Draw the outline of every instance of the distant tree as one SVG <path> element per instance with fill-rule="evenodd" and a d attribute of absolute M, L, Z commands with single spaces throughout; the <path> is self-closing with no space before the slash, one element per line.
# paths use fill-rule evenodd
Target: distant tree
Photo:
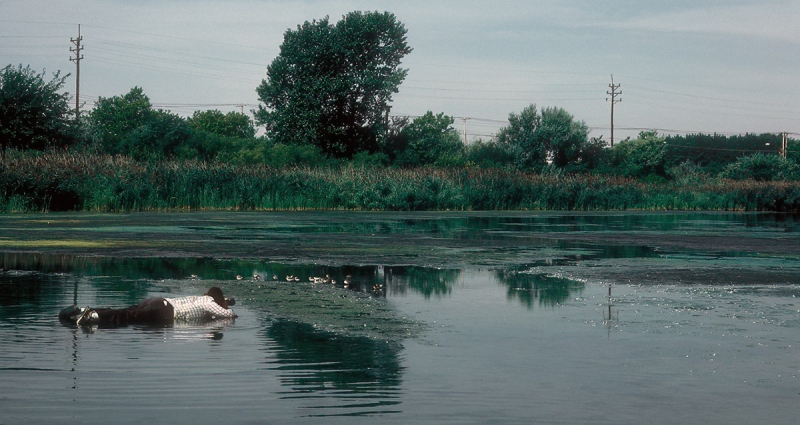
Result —
<path fill-rule="evenodd" d="M 623 141 L 614 146 L 610 155 L 613 168 L 617 174 L 628 177 L 632 177 L 641 178 L 651 176 L 655 176 L 666 177 L 666 172 L 665 167 L 666 145 L 665 138 L 661 136 L 655 131 L 641 131 L 636 139 Z"/>
<path fill-rule="evenodd" d="M 800 140 L 790 138 L 788 141 L 788 145 L 787 150 L 786 157 L 796 163 L 800 164 Z"/>
<path fill-rule="evenodd" d="M 410 118 L 407 116 L 393 116 L 390 117 L 388 129 L 385 139 L 380 142 L 379 151 L 387 156 L 390 163 L 395 161 L 398 156 L 404 151 L 408 144 L 407 134 L 402 131 L 410 124 Z"/>
<path fill-rule="evenodd" d="M 716 174 L 722 172 L 727 165 L 735 162 L 738 158 L 751 155 L 758 152 L 766 154 L 777 153 L 780 148 L 781 138 L 779 134 L 750 134 L 729 136 L 717 134 L 693 134 L 668 136 L 665 140 L 667 149 L 665 161 L 668 168 L 678 165 L 686 161 L 690 161 L 698 165 L 706 172 Z"/>
<path fill-rule="evenodd" d="M 135 130 L 126 138 L 121 146 L 122 153 L 129 155 L 139 160 L 154 160 L 179 156 L 182 150 L 191 143 L 193 131 L 184 118 L 176 114 L 159 109 L 152 112 L 148 122 Z"/>
<path fill-rule="evenodd" d="M 267 77 L 257 89 L 261 103 L 256 113 L 256 123 L 266 127 L 269 137 L 277 142 L 293 144 L 311 144 L 319 147 L 325 154 L 335 157 L 351 157 L 359 151 L 375 152 L 386 135 L 391 98 L 407 74 L 407 70 L 399 68 L 400 60 L 411 51 L 406 42 L 406 29 L 390 12 L 351 12 L 334 26 L 327 18 L 307 23 L 285 33 L 280 53 L 267 68 Z"/>
<path fill-rule="evenodd" d="M 42 149 L 48 146 L 68 143 L 72 142 L 69 97 L 68 93 L 60 93 L 68 75 L 62 76 L 57 72 L 50 81 L 45 81 L 45 73 L 38 74 L 29 67 L 20 65 L 16 67 L 9 65 L 0 70 L 0 143 L 2 143 L 2 156 L 4 163 L 7 148 L 25 148 Z"/>
<path fill-rule="evenodd" d="M 539 115 L 535 105 L 529 105 L 518 115 L 513 113 L 509 115 L 509 126 L 502 128 L 497 135 L 498 143 L 509 145 L 515 151 L 517 167 L 521 170 L 539 172 L 549 163 L 554 167 L 568 171 L 581 171 L 594 166 L 604 144 L 602 139 L 588 139 L 588 126 L 582 121 L 576 121 L 572 115 L 562 108 L 554 107 L 544 108 Z"/>
<path fill-rule="evenodd" d="M 547 163 L 548 154 L 546 145 L 536 132 L 541 125 L 542 117 L 538 114 L 536 105 L 532 104 L 525 108 L 519 115 L 512 113 L 508 117 L 509 125 L 500 129 L 496 137 L 499 143 L 508 145 L 514 152 L 517 167 L 521 170 L 538 172 L 542 170 Z"/>
<path fill-rule="evenodd" d="M 128 94 L 121 96 L 115 96 L 108 98 L 100 97 L 90 114 L 89 121 L 93 131 L 96 143 L 105 151 L 112 154 L 123 153 L 124 145 L 131 144 L 126 140 L 132 135 L 134 131 L 143 127 L 152 120 L 154 112 L 148 96 L 145 95 L 141 87 L 133 87 Z"/>
<path fill-rule="evenodd" d="M 744 157 L 740 157 L 736 162 L 729 164 L 721 174 L 722 177 L 738 180 L 774 181 L 787 180 L 796 180 L 800 175 L 800 167 L 793 161 L 776 154 L 767 154 L 758 153 Z"/>
<path fill-rule="evenodd" d="M 195 111 L 192 117 L 188 119 L 188 123 L 197 130 L 224 136 L 246 139 L 255 137 L 256 130 L 251 119 L 247 115 L 236 112 L 229 112 L 225 114 L 218 110 L 209 110 L 207 111 Z"/>
<path fill-rule="evenodd" d="M 397 165 L 406 166 L 431 165 L 437 162 L 441 165 L 450 164 L 463 154 L 464 146 L 459 137 L 457 132 L 453 127 L 454 119 L 441 113 L 434 115 L 430 110 L 424 115 L 416 118 L 402 130 L 407 144 L 395 161 Z"/>
<path fill-rule="evenodd" d="M 251 119 L 247 115 L 236 112 L 223 113 L 217 110 L 209 110 L 207 111 L 196 111 L 187 121 L 192 130 L 192 137 L 190 142 L 179 150 L 179 156 L 185 158 L 198 158 L 204 160 L 213 160 L 223 158 L 244 158 L 255 163 L 262 162 L 256 160 L 263 151 L 260 147 L 264 142 L 255 138 L 256 130 Z M 237 151 L 245 151 L 250 153 L 242 152 L 238 155 Z"/>
<path fill-rule="evenodd" d="M 508 144 L 502 144 L 493 140 L 485 142 L 480 140 L 466 146 L 465 156 L 468 164 L 477 166 L 483 168 L 503 168 L 511 166 L 513 167 L 515 163 L 516 150 L 512 149 Z"/>
<path fill-rule="evenodd" d="M 189 145 L 193 135 L 192 129 L 184 118 L 167 111 L 153 109 L 149 99 L 140 87 L 134 87 L 131 91 L 123 96 L 114 96 L 110 98 L 99 98 L 89 118 L 93 130 L 95 141 L 103 151 L 113 154 L 129 155 L 140 160 L 147 160 L 175 156 Z"/>
<path fill-rule="evenodd" d="M 581 168 L 593 162 L 593 156 L 597 155 L 598 145 L 602 150 L 602 141 L 595 139 L 589 145 L 588 126 L 582 121 L 576 121 L 572 115 L 562 108 L 550 107 L 541 110 L 541 124 L 536 133 L 546 146 L 550 160 L 555 167 L 562 168 Z"/>

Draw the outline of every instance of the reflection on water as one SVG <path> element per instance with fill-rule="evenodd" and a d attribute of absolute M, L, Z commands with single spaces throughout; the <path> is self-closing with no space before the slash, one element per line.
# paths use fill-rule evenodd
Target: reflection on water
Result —
<path fill-rule="evenodd" d="M 518 300 L 529 308 L 533 308 L 534 302 L 538 300 L 538 305 L 545 307 L 555 307 L 573 298 L 577 294 L 581 293 L 585 286 L 583 282 L 541 273 L 523 273 L 504 270 L 495 272 L 498 282 L 508 287 L 508 298 Z"/>
<path fill-rule="evenodd" d="M 285 281 L 286 276 L 296 277 L 302 282 L 308 282 L 311 277 L 329 276 L 334 285 L 354 291 L 384 296 L 388 290 L 401 295 L 411 290 L 427 297 L 448 295 L 462 272 L 457 269 L 443 269 L 412 266 L 335 266 L 275 263 L 239 260 L 216 260 L 200 258 L 121 258 L 93 257 L 65 255 L 15 253 L 0 253 L 0 270 L 21 271 L 34 271 L 38 273 L 65 274 L 93 278 L 102 277 L 105 289 L 129 292 L 131 303 L 138 303 L 147 292 L 147 286 L 136 284 L 157 280 L 195 278 L 199 280 L 236 280 L 237 275 L 249 280 L 256 274 L 261 281 Z"/>
<path fill-rule="evenodd" d="M 245 384 L 254 372 L 266 379 L 277 378 L 281 388 L 271 389 L 258 397 L 296 402 L 299 416 L 368 416 L 399 413 L 403 367 L 400 360 L 401 342 L 323 332 L 312 324 L 285 320 L 267 320 L 253 315 L 245 306 L 237 306 L 238 320 L 200 324 L 180 323 L 166 327 L 131 326 L 120 328 L 102 328 L 59 324 L 57 312 L 72 300 L 97 306 L 122 306 L 130 304 L 130 293 L 108 284 L 119 280 L 120 276 L 87 277 L 68 274 L 13 270 L 0 272 L 0 376 L 6 385 L 14 385 L 15 412 L 33 412 L 45 397 L 59 401 L 52 405 L 73 413 L 82 405 L 73 401 L 89 397 L 100 406 L 97 420 L 102 420 L 104 414 L 142 418 L 141 407 L 146 404 L 160 410 L 164 407 L 147 395 L 157 373 L 158 391 L 179 392 L 180 396 L 170 395 L 169 399 L 193 397 L 196 403 L 216 404 L 221 391 L 229 397 L 253 397 L 256 386 Z M 143 297 L 160 295 L 157 280 L 151 285 L 138 285 Z M 6 412 L 10 394 L 4 390 L 0 392 L 0 408 Z M 259 353 L 267 348 L 266 368 L 259 367 Z M 213 377 L 213 389 L 200 382 L 209 374 Z M 35 372 L 49 374 L 44 380 L 29 376 Z M 51 422 L 40 412 L 38 423 Z M 260 340 L 261 346 L 246 346 Z M 98 400 L 98 392 L 109 395 Z"/>
<path fill-rule="evenodd" d="M 277 372 L 279 381 L 288 388 L 280 394 L 282 399 L 299 399 L 309 411 L 308 416 L 357 416 L 394 413 L 400 412 L 394 406 L 400 404 L 400 389 L 402 369 L 399 356 L 402 347 L 397 341 L 382 341 L 361 337 L 350 337 L 332 334 L 316 329 L 310 324 L 279 320 L 266 327 L 266 336 L 279 345 L 269 363 Z"/>
<path fill-rule="evenodd" d="M 386 284 L 394 294 L 405 294 L 410 290 L 422 294 L 426 299 L 435 296 L 439 297 L 447 295 L 451 292 L 452 287 L 459 278 L 461 274 L 461 270 L 448 269 L 436 269 L 432 268 L 395 266 L 386 268 Z"/>
<path fill-rule="evenodd" d="M 796 423 L 800 313 L 800 264 L 794 255 L 749 253 L 726 255 L 724 245 L 711 251 L 664 252 L 636 244 L 585 243 L 552 238 L 542 242 L 534 233 L 659 231 L 724 235 L 733 228 L 779 244 L 798 230 L 793 216 L 718 214 L 548 214 L 497 214 L 473 217 L 438 215 L 371 215 L 362 223 L 359 215 L 293 215 L 291 220 L 258 221 L 258 215 L 213 215 L 195 228 L 230 240 L 274 231 L 291 238 L 302 232 L 424 233 L 435 246 L 437 238 L 480 239 L 496 259 L 513 252 L 515 262 L 480 263 L 442 269 L 402 263 L 334 265 L 198 258 L 111 258 L 0 252 L 0 423 L 114 422 L 245 423 L 334 422 L 449 423 L 751 423 Z M 102 329 L 58 325 L 57 311 L 69 304 L 118 307 L 132 305 L 149 296 L 192 295 L 212 282 L 243 295 L 235 308 L 240 317 L 231 323 Z M 390 332 L 356 332 L 353 328 L 378 327 L 378 313 L 395 320 Z M 406 332 L 411 320 L 424 323 L 424 334 Z M 346 315 L 346 326 L 330 326 Z M 313 283 L 321 275 L 330 283 Z"/>
<path fill-rule="evenodd" d="M 217 233 L 217 239 L 239 239 L 264 233 L 304 234 L 313 233 L 392 234 L 420 233 L 450 238 L 492 238 L 492 232 L 499 234 L 506 232 L 589 232 L 600 231 L 621 232 L 645 230 L 650 231 L 689 231 L 697 229 L 724 232 L 731 228 L 743 226 L 756 230 L 788 232 L 799 232 L 796 216 L 786 214 L 686 213 L 657 214 L 649 213 L 567 213 L 483 212 L 479 215 L 469 216 L 439 212 L 433 213 L 387 213 L 372 215 L 325 213 L 325 220 L 319 220 L 314 214 L 272 213 L 275 220 L 257 224 L 212 218 L 208 222 L 185 227 L 192 230 Z M 244 218 L 248 214 L 238 214 Z"/>

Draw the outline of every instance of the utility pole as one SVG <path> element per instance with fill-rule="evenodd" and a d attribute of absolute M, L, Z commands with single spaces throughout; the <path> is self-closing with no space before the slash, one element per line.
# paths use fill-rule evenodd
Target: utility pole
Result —
<path fill-rule="evenodd" d="M 78 37 L 70 39 L 75 47 L 71 47 L 70 51 L 76 55 L 74 57 L 70 57 L 70 61 L 75 62 L 76 66 L 76 99 L 75 114 L 76 122 L 79 118 L 80 112 L 80 62 L 84 57 L 81 53 L 84 47 L 81 45 L 82 39 L 80 28 L 80 23 L 78 26 Z"/>
<path fill-rule="evenodd" d="M 612 148 L 614 145 L 614 105 L 622 101 L 622 99 L 617 99 L 618 94 L 619 95 L 623 93 L 617 90 L 622 85 L 618 84 L 614 85 L 613 74 L 611 76 L 611 83 L 609 86 L 611 90 L 606 93 L 612 97 L 606 98 L 606 102 L 610 100 L 611 104 L 611 133 L 610 142 Z"/>
<path fill-rule="evenodd" d="M 781 146 L 780 155 L 784 158 L 786 158 L 787 154 L 788 146 L 788 132 L 783 132 L 782 135 L 782 142 Z"/>
<path fill-rule="evenodd" d="M 467 145 L 468 141 L 467 140 L 467 120 L 471 118 L 465 117 L 464 118 L 463 132 L 464 140 L 464 145 Z"/>

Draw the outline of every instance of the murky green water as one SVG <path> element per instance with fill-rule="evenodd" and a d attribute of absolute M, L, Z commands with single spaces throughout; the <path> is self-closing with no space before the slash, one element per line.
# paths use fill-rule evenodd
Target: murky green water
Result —
<path fill-rule="evenodd" d="M 800 393 L 800 247 L 796 215 L 667 213 L 663 214 L 440 213 L 436 214 L 286 213 L 268 214 L 204 213 L 184 214 L 91 215 L 87 214 L 0 216 L 0 424 L 86 422 L 163 423 L 426 423 L 795 424 Z M 55 318 L 65 305 L 127 306 L 149 296 L 198 294 L 214 284 L 238 299 L 236 322 L 196 326 L 100 329 L 65 327 Z M 327 275 L 337 283 L 312 283 L 307 278 Z M 288 275 L 300 277 L 298 282 L 285 282 Z"/>

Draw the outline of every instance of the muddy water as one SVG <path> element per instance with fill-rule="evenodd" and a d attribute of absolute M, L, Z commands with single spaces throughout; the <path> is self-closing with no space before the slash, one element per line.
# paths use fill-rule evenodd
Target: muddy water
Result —
<path fill-rule="evenodd" d="M 532 423 L 684 424 L 796 423 L 800 393 L 800 268 L 796 216 L 747 214 L 356 214 L 334 213 L 270 214 L 213 214 L 0 216 L 0 423 L 116 422 L 209 423 Z M 59 323 L 55 314 L 66 305 L 127 306 L 149 296 L 194 295 L 215 284 L 237 299 L 235 322 L 166 327 L 82 328 Z M 314 283 L 307 278 L 327 276 L 336 283 Z"/>

